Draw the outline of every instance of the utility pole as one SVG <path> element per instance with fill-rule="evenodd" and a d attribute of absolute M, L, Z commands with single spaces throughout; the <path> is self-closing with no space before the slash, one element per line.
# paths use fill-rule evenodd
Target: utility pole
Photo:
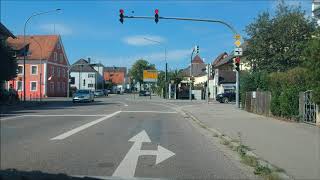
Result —
<path fill-rule="evenodd" d="M 192 100 L 192 60 L 195 49 L 194 47 L 191 54 L 190 63 L 190 79 L 189 83 L 190 81 L 189 85 L 190 83 L 189 88 L 189 98 L 191 102 Z"/>

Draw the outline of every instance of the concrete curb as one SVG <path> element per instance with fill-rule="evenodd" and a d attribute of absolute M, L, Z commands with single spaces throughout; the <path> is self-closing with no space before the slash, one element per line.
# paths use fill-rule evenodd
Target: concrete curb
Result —
<path fill-rule="evenodd" d="M 237 148 L 241 146 L 241 143 L 234 140 L 230 137 L 217 130 L 216 129 L 207 127 L 202 121 L 197 118 L 191 113 L 181 108 L 179 108 L 182 113 L 183 111 L 183 114 L 190 117 L 197 123 L 202 127 L 207 130 L 213 134 L 213 136 L 218 137 L 222 140 L 228 142 L 226 145 L 225 143 L 225 145 L 230 147 L 232 150 L 236 150 Z M 267 167 L 272 171 L 271 174 L 275 174 L 280 178 L 278 179 L 282 179 L 289 180 L 294 179 L 284 172 L 279 172 L 279 168 L 278 168 L 270 163 L 268 161 L 264 160 L 252 151 L 249 149 L 248 148 L 245 152 L 245 155 L 251 157 L 256 158 L 258 163 L 258 166 L 265 167 Z"/>

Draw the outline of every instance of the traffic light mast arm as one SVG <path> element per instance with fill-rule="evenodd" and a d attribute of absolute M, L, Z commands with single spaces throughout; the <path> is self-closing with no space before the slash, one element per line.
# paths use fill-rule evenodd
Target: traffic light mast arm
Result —
<path fill-rule="evenodd" d="M 190 18 L 171 17 L 160 17 L 159 15 L 159 19 L 177 20 L 184 21 L 191 21 L 204 22 L 219 23 L 224 25 L 228 27 L 235 35 L 238 34 L 236 30 L 229 24 L 221 20 L 204 19 Z M 150 16 L 124 16 L 124 18 L 135 19 L 150 19 L 154 20 L 154 17 Z"/>

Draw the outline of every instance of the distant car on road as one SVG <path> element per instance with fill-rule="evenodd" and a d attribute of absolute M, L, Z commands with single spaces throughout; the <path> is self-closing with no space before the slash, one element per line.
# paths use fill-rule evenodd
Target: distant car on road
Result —
<path fill-rule="evenodd" d="M 141 90 L 140 92 L 139 90 L 139 96 L 150 96 L 150 92 L 148 91 Z"/>
<path fill-rule="evenodd" d="M 235 101 L 235 93 L 233 92 L 228 92 L 220 94 L 219 93 L 216 97 L 216 100 L 221 103 L 226 103 L 230 102 Z"/>
<path fill-rule="evenodd" d="M 94 95 L 95 97 L 99 97 L 104 96 L 104 94 L 103 90 L 96 90 L 95 92 L 94 90 Z"/>
<path fill-rule="evenodd" d="M 78 102 L 94 102 L 94 93 L 90 90 L 77 90 L 73 98 L 73 103 Z"/>
<path fill-rule="evenodd" d="M 109 90 L 105 89 L 102 90 L 104 94 L 104 96 L 108 96 L 109 92 Z"/>

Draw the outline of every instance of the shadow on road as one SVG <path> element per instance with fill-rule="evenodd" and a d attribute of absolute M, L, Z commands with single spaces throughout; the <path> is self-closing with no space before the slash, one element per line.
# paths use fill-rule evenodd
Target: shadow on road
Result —
<path fill-rule="evenodd" d="M 94 102 L 80 102 L 74 103 L 71 101 L 67 100 L 47 101 L 35 104 L 31 106 L 23 106 L 23 104 L 22 104 L 18 106 L 11 106 L 13 107 L 7 106 L 1 106 L 0 109 L 1 114 L 26 114 L 35 113 L 31 110 L 40 110 L 38 109 L 44 110 L 63 109 L 76 109 L 77 107 L 94 106 L 102 106 L 117 105 L 121 105 L 121 104 L 114 102 L 106 102 L 102 100 L 97 99 L 96 98 Z"/>
<path fill-rule="evenodd" d="M 95 178 L 83 177 L 84 178 L 76 177 L 72 177 L 65 174 L 52 174 L 39 171 L 22 171 L 14 169 L 8 169 L 4 170 L 0 170 L 0 180 L 57 180 L 99 180 Z"/>

